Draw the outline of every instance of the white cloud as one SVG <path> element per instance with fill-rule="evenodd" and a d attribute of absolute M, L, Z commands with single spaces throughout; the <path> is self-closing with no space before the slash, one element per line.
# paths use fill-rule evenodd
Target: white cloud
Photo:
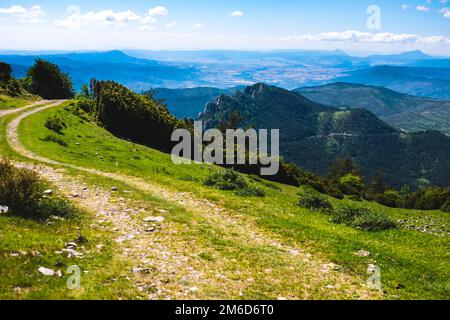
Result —
<path fill-rule="evenodd" d="M 62 20 L 58 20 L 54 21 L 54 24 L 60 27 L 73 27 L 78 28 L 86 26 L 124 26 L 130 22 L 135 22 L 141 20 L 141 17 L 137 15 L 137 14 L 130 10 L 119 12 L 115 12 L 112 10 L 106 10 L 95 12 L 89 12 L 85 14 L 81 14 L 79 10 L 74 10 L 76 9 L 71 7 L 67 10 L 72 12 L 68 17 Z"/>
<path fill-rule="evenodd" d="M 233 12 L 230 14 L 232 17 L 240 17 L 244 16 L 244 13 L 241 11 L 237 10 Z"/>
<path fill-rule="evenodd" d="M 380 33 L 373 33 L 354 31 L 347 31 L 343 32 L 334 32 L 322 33 L 315 35 L 310 35 L 290 36 L 282 38 L 279 40 L 292 41 L 333 41 L 352 42 L 375 43 L 402 43 L 400 44 L 413 43 L 438 44 L 450 44 L 450 39 L 443 36 L 436 36 L 424 37 L 414 34 L 408 34 Z"/>
<path fill-rule="evenodd" d="M 168 11 L 165 7 L 161 6 L 157 6 L 149 10 L 148 13 L 149 16 L 164 16 L 168 15 Z"/>
<path fill-rule="evenodd" d="M 417 11 L 426 12 L 430 12 L 431 10 L 430 8 L 426 6 L 418 5 L 416 8 Z"/>
<path fill-rule="evenodd" d="M 402 10 L 406 10 L 410 8 L 410 5 L 404 4 L 402 6 Z"/>
<path fill-rule="evenodd" d="M 143 18 L 142 22 L 145 24 L 155 24 L 158 22 L 156 18 L 154 17 L 161 16 L 166 16 L 168 15 L 168 11 L 165 7 L 161 6 L 156 6 L 155 8 L 149 9 L 147 15 Z"/>
<path fill-rule="evenodd" d="M 177 22 L 175 21 L 173 21 L 171 22 L 167 24 L 166 24 L 165 28 L 167 29 L 175 27 L 177 24 Z"/>
<path fill-rule="evenodd" d="M 8 8 L 0 8 L 0 17 L 4 17 L 9 18 L 11 17 L 16 19 L 20 23 L 39 23 L 44 21 L 42 18 L 45 14 L 41 6 L 37 5 L 27 8 L 23 7 L 19 5 L 14 5 Z"/>
<path fill-rule="evenodd" d="M 440 0 L 441 5 L 442 4 L 445 4 L 449 1 L 447 0 Z"/>
<path fill-rule="evenodd" d="M 448 18 L 450 18 L 450 9 L 446 7 L 445 7 L 443 8 L 439 11 L 439 12 L 443 14 L 443 17 Z"/>

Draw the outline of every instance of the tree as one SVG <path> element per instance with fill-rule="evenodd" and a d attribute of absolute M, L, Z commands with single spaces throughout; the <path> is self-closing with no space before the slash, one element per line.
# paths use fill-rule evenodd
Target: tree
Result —
<path fill-rule="evenodd" d="M 61 72 L 57 65 L 42 59 L 36 59 L 35 64 L 27 71 L 28 82 L 31 93 L 38 95 L 46 99 L 69 99 L 74 96 L 74 92 L 72 82 L 70 78 L 67 74 Z"/>
<path fill-rule="evenodd" d="M 328 170 L 327 177 L 327 179 L 333 182 L 339 182 L 341 178 L 349 174 L 356 176 L 360 176 L 360 169 L 358 168 L 350 157 L 346 157 L 344 158 L 339 158 L 334 161 Z"/>
<path fill-rule="evenodd" d="M 11 65 L 8 64 L 3 62 L 0 62 L 0 82 L 6 82 L 10 80 L 11 78 L 11 74 L 12 70 Z"/>
<path fill-rule="evenodd" d="M 353 175 L 354 174 L 349 173 L 340 179 L 340 187 L 344 194 L 351 195 L 361 196 L 362 193 L 365 187 L 361 177 Z"/>
<path fill-rule="evenodd" d="M 372 194 L 380 194 L 384 193 L 387 189 L 387 187 L 384 180 L 383 174 L 380 172 L 378 172 L 373 178 L 367 189 L 367 193 Z"/>

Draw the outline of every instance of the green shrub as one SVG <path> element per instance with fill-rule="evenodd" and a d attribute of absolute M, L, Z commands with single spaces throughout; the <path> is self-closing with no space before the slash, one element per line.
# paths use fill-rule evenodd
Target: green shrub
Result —
<path fill-rule="evenodd" d="M 68 146 L 68 144 L 61 138 L 54 135 L 46 135 L 45 137 L 40 139 L 41 141 L 48 142 L 53 142 L 58 144 L 64 147 Z"/>
<path fill-rule="evenodd" d="M 357 202 L 362 202 L 362 200 L 359 196 L 355 195 L 350 195 L 348 198 L 349 200 Z"/>
<path fill-rule="evenodd" d="M 248 185 L 242 175 L 231 169 L 224 169 L 226 170 L 221 170 L 213 173 L 209 176 L 208 176 L 204 182 L 204 185 L 216 188 L 222 190 L 236 190 L 245 188 Z"/>
<path fill-rule="evenodd" d="M 56 197 L 49 198 L 44 198 L 40 199 L 38 206 L 38 212 L 40 218 L 47 218 L 51 216 L 68 217 L 73 216 L 76 210 L 71 204 L 64 200 Z"/>
<path fill-rule="evenodd" d="M 61 133 L 62 130 L 67 127 L 64 121 L 59 117 L 55 115 L 56 116 L 49 116 L 45 121 L 45 122 L 44 126 L 48 129 L 57 133 Z"/>
<path fill-rule="evenodd" d="M 248 186 L 241 189 L 236 190 L 235 193 L 236 195 L 250 197 L 265 197 L 265 192 L 260 188 L 256 186 Z"/>
<path fill-rule="evenodd" d="M 26 169 L 21 169 L 15 168 L 12 164 L 7 161 L 2 160 L 0 163 L 0 205 L 8 207 L 8 214 L 25 218 L 40 220 L 46 219 L 51 216 L 68 216 L 73 215 L 76 211 L 72 206 L 63 200 L 53 196 L 43 197 L 43 191 L 45 187 L 43 183 L 34 172 Z"/>
<path fill-rule="evenodd" d="M 354 174 L 348 174 L 346 175 L 340 179 L 340 187 L 343 193 L 349 195 L 355 195 L 360 196 L 365 188 L 364 184 L 361 177 L 353 175 Z"/>
<path fill-rule="evenodd" d="M 308 190 L 301 192 L 297 204 L 302 207 L 317 211 L 330 211 L 334 208 L 333 207 L 330 201 L 324 196 L 320 194 L 314 190 L 308 189 Z"/>
<path fill-rule="evenodd" d="M 0 205 L 7 206 L 9 210 L 8 213 L 13 215 L 32 216 L 36 214 L 38 210 L 38 204 L 41 197 L 41 191 L 39 178 L 35 173 L 29 170 L 15 168 L 12 164 L 7 161 L 1 160 L 0 163 Z"/>
<path fill-rule="evenodd" d="M 370 210 L 371 209 L 360 206 L 351 205 L 342 206 L 333 210 L 331 221 L 338 224 L 343 224 L 364 230 L 368 231 L 385 230 L 395 228 L 395 224 L 391 218 L 383 212 Z"/>

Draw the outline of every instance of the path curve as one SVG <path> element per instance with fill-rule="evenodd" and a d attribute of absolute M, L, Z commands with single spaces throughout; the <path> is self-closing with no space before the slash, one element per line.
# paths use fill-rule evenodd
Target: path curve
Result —
<path fill-rule="evenodd" d="M 23 107 L 0 110 L 0 117 L 5 116 L 9 114 L 18 113 L 24 110 L 32 108 L 36 106 L 37 106 L 49 103 L 51 101 L 47 100 L 40 100 L 35 102 L 34 102 Z"/>
<path fill-rule="evenodd" d="M 318 260 L 311 259 L 311 255 L 306 253 L 300 248 L 295 245 L 288 245 L 282 244 L 282 240 L 278 236 L 267 230 L 263 230 L 257 226 L 252 218 L 234 217 L 223 208 L 207 200 L 199 198 L 187 192 L 175 192 L 158 185 L 147 182 L 142 179 L 135 177 L 117 173 L 112 173 L 61 162 L 43 157 L 28 150 L 21 144 L 18 133 L 18 127 L 24 119 L 32 115 L 61 105 L 66 100 L 57 100 L 43 106 L 23 113 L 7 124 L 6 138 L 12 149 L 26 158 L 48 165 L 72 169 L 91 174 L 122 182 L 141 191 L 148 192 L 158 197 L 177 204 L 191 211 L 199 214 L 211 221 L 232 228 L 248 241 L 256 243 L 259 245 L 274 247 L 287 254 L 295 253 L 292 258 L 294 263 L 298 263 L 315 274 L 323 272 L 323 268 L 329 268 L 330 263 L 327 264 Z M 357 297 L 362 299 L 373 298 L 379 295 L 375 292 L 371 292 L 362 285 L 361 280 L 345 273 L 333 274 L 325 272 L 318 281 L 323 281 L 323 279 L 328 277 L 333 278 L 353 292 Z"/>

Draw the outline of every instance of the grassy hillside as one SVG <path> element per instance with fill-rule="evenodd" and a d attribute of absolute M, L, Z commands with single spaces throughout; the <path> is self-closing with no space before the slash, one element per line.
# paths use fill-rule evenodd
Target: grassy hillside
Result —
<path fill-rule="evenodd" d="M 363 108 L 370 111 L 394 127 L 408 131 L 438 130 L 450 135 L 450 101 L 430 99 L 408 95 L 397 92 L 381 87 L 368 86 L 360 84 L 340 83 L 334 83 L 322 86 L 300 88 L 295 90 L 315 102 L 336 107 L 346 106 L 353 109 L 358 108 Z"/>
<path fill-rule="evenodd" d="M 379 171 L 384 172 L 387 182 L 392 185 L 400 188 L 405 184 L 415 187 L 429 183 L 433 185 L 446 186 L 450 178 L 450 161 L 450 138 L 439 132 L 427 132 L 412 134 L 402 133 L 387 124 L 365 109 L 352 109 L 342 110 L 313 102 L 297 93 L 272 86 L 258 84 L 247 88 L 244 92 L 229 96 L 221 96 L 217 102 L 209 104 L 201 117 L 208 128 L 218 127 L 221 122 L 230 118 L 236 112 L 242 116 L 240 126 L 247 127 L 280 129 L 280 153 L 290 162 L 294 163 L 308 171 L 324 175 L 332 162 L 339 157 L 351 156 L 362 169 L 363 175 L 369 179 Z"/>
<path fill-rule="evenodd" d="M 22 107 L 32 102 L 40 99 L 40 97 L 35 96 L 28 93 L 21 89 L 19 92 L 12 92 L 6 88 L 0 85 L 0 110 Z"/>
<path fill-rule="evenodd" d="M 296 206 L 298 188 L 266 182 L 246 176 L 248 182 L 261 188 L 267 195 L 262 198 L 236 196 L 232 191 L 221 191 L 204 186 L 202 182 L 211 172 L 220 169 L 207 165 L 173 165 L 169 155 L 116 138 L 108 132 L 61 107 L 41 112 L 26 118 L 19 128 L 19 133 L 25 147 L 42 156 L 70 164 L 138 177 L 149 183 L 161 186 L 179 195 L 187 193 L 225 208 L 227 214 L 202 216 L 166 203 L 149 203 L 153 197 L 147 192 L 126 186 L 127 181 L 114 182 L 71 170 L 72 174 L 91 182 L 108 185 L 115 184 L 121 189 L 132 191 L 121 195 L 148 205 L 165 206 L 171 213 L 164 216 L 174 232 L 162 241 L 194 242 L 196 256 L 193 261 L 201 260 L 204 269 L 218 270 L 236 280 L 232 281 L 226 277 L 219 282 L 212 281 L 210 285 L 200 284 L 202 289 L 196 297 L 274 298 L 278 296 L 320 298 L 353 296 L 347 288 L 332 281 L 336 275 L 346 274 L 354 276 L 357 280 L 356 287 L 362 287 L 365 282 L 368 264 L 374 263 L 381 268 L 384 298 L 422 299 L 431 298 L 448 299 L 449 281 L 448 265 L 450 261 L 448 248 L 450 224 L 449 215 L 438 211 L 426 213 L 412 210 L 389 209 L 376 204 L 364 202 L 365 206 L 385 212 L 396 220 L 406 220 L 415 228 L 400 227 L 396 229 L 376 232 L 369 232 L 331 223 L 327 215 Z M 259 246 L 247 241 L 245 237 L 259 229 L 263 234 L 269 233 L 283 245 L 300 246 L 300 254 L 306 260 L 298 266 L 291 256 L 298 254 L 284 251 L 263 242 Z M 56 134 L 44 127 L 45 119 L 56 114 L 63 119 L 67 127 L 56 139 L 46 139 Z M 310 259 L 330 261 L 337 265 L 331 267 L 319 264 L 316 269 L 308 269 Z M 444 231 L 418 231 L 428 222 L 440 225 Z M 14 152 L 2 143 L 1 153 L 14 156 Z M 329 199 L 335 204 L 344 204 L 352 201 Z M 369 251 L 368 257 L 357 254 L 360 250 Z M 242 296 L 239 291 L 240 283 L 245 283 Z M 325 277 L 323 281 L 316 281 L 319 274 Z M 4 133 L 5 119 L 0 128 Z M 221 292 L 221 284 L 228 290 Z M 247 224 L 254 226 L 245 230 Z M 250 277 L 254 281 L 246 282 Z"/>

